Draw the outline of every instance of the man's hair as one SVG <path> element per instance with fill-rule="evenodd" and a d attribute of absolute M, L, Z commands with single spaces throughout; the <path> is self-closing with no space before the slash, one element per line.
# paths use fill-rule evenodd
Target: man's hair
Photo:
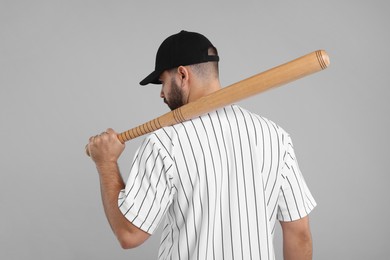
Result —
<path fill-rule="evenodd" d="M 219 77 L 219 69 L 218 62 L 214 61 L 210 61 L 208 62 L 195 64 L 188 66 L 191 68 L 195 75 L 202 79 L 214 79 Z M 209 47 L 208 52 L 209 55 L 218 55 L 218 50 L 214 47 Z"/>
<path fill-rule="evenodd" d="M 198 77 L 203 80 L 219 78 L 219 69 L 218 62 L 216 61 L 210 61 L 208 62 L 200 63 L 189 65 L 189 66 L 194 74 Z M 208 52 L 209 55 L 218 55 L 218 50 L 214 47 L 209 47 Z M 175 73 L 177 70 L 177 68 L 173 68 L 168 70 L 169 73 Z"/>

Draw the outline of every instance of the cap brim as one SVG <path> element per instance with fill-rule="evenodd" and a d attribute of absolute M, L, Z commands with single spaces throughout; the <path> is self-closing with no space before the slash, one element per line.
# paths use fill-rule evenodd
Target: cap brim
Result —
<path fill-rule="evenodd" d="M 140 85 L 145 86 L 143 85 L 152 84 L 161 84 L 160 80 L 159 82 L 159 77 L 161 73 L 161 72 L 155 70 L 144 79 L 140 82 Z"/>

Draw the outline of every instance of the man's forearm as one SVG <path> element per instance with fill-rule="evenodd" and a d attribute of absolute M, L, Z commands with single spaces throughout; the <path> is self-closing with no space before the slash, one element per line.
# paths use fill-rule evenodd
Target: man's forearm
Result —
<path fill-rule="evenodd" d="M 97 168 L 99 173 L 102 199 L 105 214 L 112 230 L 120 243 L 122 248 L 127 249 L 136 247 L 143 243 L 150 235 L 136 227 L 131 222 L 127 220 L 118 207 L 118 195 L 121 190 L 125 188 L 124 183 L 119 171 L 118 163 L 107 163 L 104 165 L 97 166 Z"/>
<path fill-rule="evenodd" d="M 310 229 L 309 221 L 309 217 L 307 216 L 303 218 L 295 221 L 289 222 L 281 222 L 283 233 L 283 252 L 285 260 L 312 260 L 312 239 Z"/>
<path fill-rule="evenodd" d="M 297 239 L 291 239 L 287 241 L 285 239 L 283 247 L 284 259 L 287 260 L 311 260 L 312 258 L 312 240 L 310 239 L 299 239 L 295 238 Z"/>
<path fill-rule="evenodd" d="M 119 170 L 118 164 L 113 162 L 111 163 L 107 163 L 103 165 L 97 165 L 97 169 L 99 173 L 101 193 L 102 201 L 105 213 L 108 221 L 114 233 L 119 229 L 124 218 L 118 207 L 118 194 L 125 186 L 121 176 Z"/>

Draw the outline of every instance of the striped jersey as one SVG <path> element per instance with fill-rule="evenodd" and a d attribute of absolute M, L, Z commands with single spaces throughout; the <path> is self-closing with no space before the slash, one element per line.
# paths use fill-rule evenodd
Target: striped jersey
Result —
<path fill-rule="evenodd" d="M 137 151 L 133 161 L 125 189 L 120 192 L 118 200 L 119 207 L 124 216 L 135 225 L 146 232 L 152 234 L 164 219 L 161 241 L 158 259 L 258 259 L 266 260 L 275 258 L 273 240 L 276 222 L 297 220 L 309 214 L 316 205 L 299 169 L 290 136 L 281 128 L 271 121 L 250 112 L 236 105 L 231 105 L 182 123 L 160 129 L 147 136 Z"/>

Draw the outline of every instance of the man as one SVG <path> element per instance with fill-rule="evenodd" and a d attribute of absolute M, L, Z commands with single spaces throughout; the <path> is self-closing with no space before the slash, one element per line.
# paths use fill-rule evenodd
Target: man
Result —
<path fill-rule="evenodd" d="M 176 125 L 157 130 L 146 137 L 135 156 L 126 185 L 123 181 L 116 163 L 125 146 L 117 140 L 115 130 L 109 129 L 100 135 L 91 138 L 88 147 L 91 157 L 96 164 L 100 179 L 103 205 L 108 220 L 123 248 L 133 248 L 143 243 L 165 219 L 158 259 L 274 259 L 273 237 L 277 220 L 282 224 L 284 259 L 312 259 L 312 244 L 308 216 L 316 204 L 300 172 L 289 135 L 276 124 L 236 105 L 231 105 Z M 156 58 L 155 70 L 139 84 L 162 84 L 161 97 L 170 108 L 174 109 L 220 89 L 218 70 L 219 57 L 216 49 L 206 37 L 197 33 L 183 31 L 167 38 L 160 46 Z"/>

